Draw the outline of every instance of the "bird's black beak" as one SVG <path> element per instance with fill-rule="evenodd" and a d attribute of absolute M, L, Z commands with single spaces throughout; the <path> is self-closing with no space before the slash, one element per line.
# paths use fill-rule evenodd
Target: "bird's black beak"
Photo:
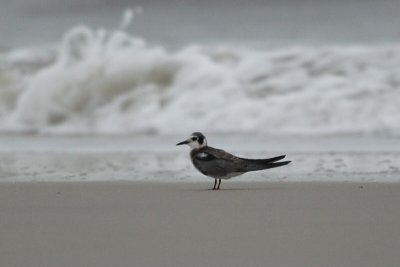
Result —
<path fill-rule="evenodd" d="M 177 146 L 180 145 L 188 144 L 189 142 L 186 140 L 181 142 L 176 144 Z"/>

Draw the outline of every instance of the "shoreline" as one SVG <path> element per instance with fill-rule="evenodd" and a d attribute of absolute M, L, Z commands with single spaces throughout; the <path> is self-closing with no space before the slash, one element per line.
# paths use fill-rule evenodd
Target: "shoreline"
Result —
<path fill-rule="evenodd" d="M 204 182 L 208 182 L 213 180 L 197 172 L 190 162 L 188 149 L 176 149 L 175 144 L 181 136 L 150 136 L 117 138 L 104 136 L 98 138 L 62 137 L 49 138 L 43 137 L 34 137 L 30 138 L 18 137 L 0 138 L 0 182 L 39 182 L 109 181 Z M 320 181 L 343 182 L 400 182 L 400 146 L 399 141 L 375 137 L 359 138 L 354 136 L 327 138 L 329 137 L 309 138 L 287 137 L 274 137 L 264 138 L 259 136 L 229 135 L 210 135 L 210 144 L 217 148 L 222 148 L 240 157 L 253 158 L 266 158 L 286 154 L 286 158 L 293 162 L 287 166 L 259 172 L 250 173 L 237 177 L 232 181 L 245 182 L 316 182 Z"/>

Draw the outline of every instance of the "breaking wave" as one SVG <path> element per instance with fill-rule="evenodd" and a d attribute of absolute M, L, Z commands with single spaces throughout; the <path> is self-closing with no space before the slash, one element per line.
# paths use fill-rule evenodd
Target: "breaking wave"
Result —
<path fill-rule="evenodd" d="M 217 46 L 191 45 L 175 50 L 148 44 L 142 39 L 130 35 L 122 29 L 111 31 L 79 26 L 68 31 L 56 46 L 14 50 L 0 52 L 0 131 L 30 131 L 60 133 L 186 133 L 195 131 L 216 132 L 240 132 L 300 134 L 332 134 L 339 133 L 400 134 L 400 46 L 346 47 L 292 47 L 256 49 L 225 45 Z"/>

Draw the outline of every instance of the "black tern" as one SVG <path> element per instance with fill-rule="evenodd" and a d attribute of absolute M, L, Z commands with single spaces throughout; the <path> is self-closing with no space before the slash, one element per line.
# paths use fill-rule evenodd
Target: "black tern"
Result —
<path fill-rule="evenodd" d="M 188 139 L 175 145 L 182 145 L 187 144 L 191 148 L 190 155 L 191 160 L 195 168 L 203 174 L 215 179 L 213 190 L 220 190 L 221 179 L 229 179 L 233 177 L 241 175 L 247 172 L 261 170 L 278 167 L 289 164 L 292 161 L 280 161 L 287 155 L 283 155 L 271 158 L 263 159 L 250 159 L 237 157 L 223 150 L 208 146 L 206 138 L 201 132 L 194 132 Z"/>

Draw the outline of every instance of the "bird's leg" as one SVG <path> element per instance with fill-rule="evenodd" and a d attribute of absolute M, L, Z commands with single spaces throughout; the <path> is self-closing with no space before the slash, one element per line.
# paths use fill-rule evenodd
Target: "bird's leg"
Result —
<path fill-rule="evenodd" d="M 220 189 L 221 179 L 219 179 L 219 181 L 217 189 L 218 191 Z"/>
<path fill-rule="evenodd" d="M 214 186 L 212 190 L 215 190 L 216 188 L 217 183 L 217 179 L 215 179 L 215 181 Z"/>

